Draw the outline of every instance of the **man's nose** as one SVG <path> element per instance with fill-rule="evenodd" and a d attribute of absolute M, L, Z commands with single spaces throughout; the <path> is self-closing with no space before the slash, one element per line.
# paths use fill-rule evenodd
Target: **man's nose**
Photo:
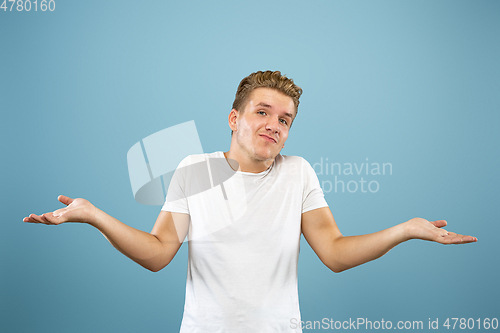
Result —
<path fill-rule="evenodd" d="M 279 125 L 279 118 L 277 117 L 269 117 L 266 126 L 266 128 L 274 133 L 275 132 L 279 132 L 280 128 Z"/>

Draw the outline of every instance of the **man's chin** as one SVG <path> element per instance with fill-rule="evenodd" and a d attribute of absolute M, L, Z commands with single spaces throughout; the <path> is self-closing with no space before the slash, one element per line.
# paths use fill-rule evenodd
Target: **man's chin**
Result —
<path fill-rule="evenodd" d="M 279 153 L 280 152 L 263 152 L 259 153 L 256 153 L 255 155 L 257 160 L 265 162 L 266 161 L 274 160 L 275 158 Z"/>

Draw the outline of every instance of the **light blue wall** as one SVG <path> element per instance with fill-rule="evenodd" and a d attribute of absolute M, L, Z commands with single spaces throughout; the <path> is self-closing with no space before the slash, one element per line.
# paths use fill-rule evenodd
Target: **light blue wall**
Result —
<path fill-rule="evenodd" d="M 337 275 L 327 269 L 303 241 L 299 269 L 299 288 L 303 320 L 357 320 L 422 321 L 427 329 L 429 318 L 443 322 L 449 317 L 482 319 L 500 317 L 498 218 L 500 99 L 500 1 L 160 1 L 56 1 L 55 12 L 0 12 L 0 72 L 2 221 L 0 225 L 0 331 L 13 332 L 176 332 L 182 316 L 188 251 L 185 245 L 171 264 L 159 273 L 150 273 L 115 250 L 97 230 L 79 223 L 56 226 L 25 224 L 21 219 L 31 213 L 42 213 L 62 207 L 56 200 L 58 194 L 87 198 L 97 206 L 131 226 L 150 232 L 160 208 L 135 203 L 128 178 L 126 153 L 133 144 L 156 131 L 190 120 L 195 120 L 204 152 L 229 149 L 230 134 L 227 119 L 238 82 L 255 70 L 282 70 L 305 90 L 298 114 L 283 154 L 304 156 L 319 172 L 325 163 L 391 163 L 392 175 L 337 175 L 337 181 L 371 182 L 375 193 L 332 189 L 326 196 L 342 233 L 349 235 L 373 232 L 416 217 L 448 220 L 451 231 L 477 236 L 480 242 L 464 246 L 443 246 L 416 240 L 401 245 L 379 260 Z M 335 175 L 318 175 L 325 187 L 335 183 Z"/>

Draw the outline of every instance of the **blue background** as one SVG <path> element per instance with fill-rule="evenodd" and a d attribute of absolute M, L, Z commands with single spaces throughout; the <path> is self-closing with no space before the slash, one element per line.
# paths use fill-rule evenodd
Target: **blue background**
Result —
<path fill-rule="evenodd" d="M 364 180 L 376 180 L 381 188 L 375 193 L 332 191 L 325 196 L 344 236 L 378 231 L 417 216 L 429 219 L 447 219 L 450 230 L 478 237 L 479 243 L 461 246 L 447 246 L 421 241 L 405 242 L 380 259 L 339 274 L 327 270 L 303 240 L 299 265 L 299 292 L 303 320 L 366 318 L 372 321 L 422 321 L 427 329 L 429 319 L 439 318 L 440 327 L 446 318 L 500 318 L 498 218 L 500 99 L 500 2 L 494 1 L 130 1 L 57 1 L 54 12 L 0 12 L 0 72 L 2 221 L 0 225 L 0 331 L 13 332 L 176 332 L 182 317 L 188 250 L 185 244 L 171 264 L 158 273 L 149 272 L 114 249 L 96 229 L 84 224 L 65 224 L 57 227 L 22 223 L 22 218 L 30 213 L 43 213 L 61 207 L 56 195 L 87 198 L 98 207 L 133 227 L 150 232 L 161 207 L 140 205 L 134 201 L 128 177 L 126 153 L 139 140 L 162 129 L 195 119 L 204 151 L 229 150 L 230 135 L 227 119 L 239 81 L 254 70 L 281 70 L 304 89 L 298 116 L 282 154 L 303 156 L 312 164 L 324 161 L 344 163 L 392 163 L 392 175 L 368 176 Z M 320 181 L 335 181 L 331 175 L 319 175 Z M 360 179 L 356 176 L 342 176 L 344 181 Z"/>

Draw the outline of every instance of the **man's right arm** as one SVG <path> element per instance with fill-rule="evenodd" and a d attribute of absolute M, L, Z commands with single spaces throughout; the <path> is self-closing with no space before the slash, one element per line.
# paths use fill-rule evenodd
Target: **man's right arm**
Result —
<path fill-rule="evenodd" d="M 34 214 L 24 218 L 23 222 L 40 223 L 55 225 L 67 222 L 76 222 L 87 223 L 97 228 L 117 250 L 147 269 L 156 272 L 168 265 L 179 249 L 187 233 L 189 222 L 189 215 L 180 213 L 161 211 L 151 232 L 149 233 L 131 227 L 123 223 L 94 206 L 88 201 L 84 199 L 72 199 L 61 195 L 58 200 L 67 205 L 67 207 L 48 213 L 43 214 L 39 216 Z"/>
<path fill-rule="evenodd" d="M 116 249 L 137 263 L 149 270 L 156 272 L 162 269 L 169 264 L 181 246 L 183 238 L 181 239 L 176 230 L 176 225 L 180 224 L 178 220 L 186 219 L 186 230 L 189 216 L 185 214 L 161 211 L 158 217 L 151 233 L 148 233 L 129 226 L 123 223 L 99 209 L 97 209 L 96 216 L 96 222 L 91 224 L 101 232 Z"/>

